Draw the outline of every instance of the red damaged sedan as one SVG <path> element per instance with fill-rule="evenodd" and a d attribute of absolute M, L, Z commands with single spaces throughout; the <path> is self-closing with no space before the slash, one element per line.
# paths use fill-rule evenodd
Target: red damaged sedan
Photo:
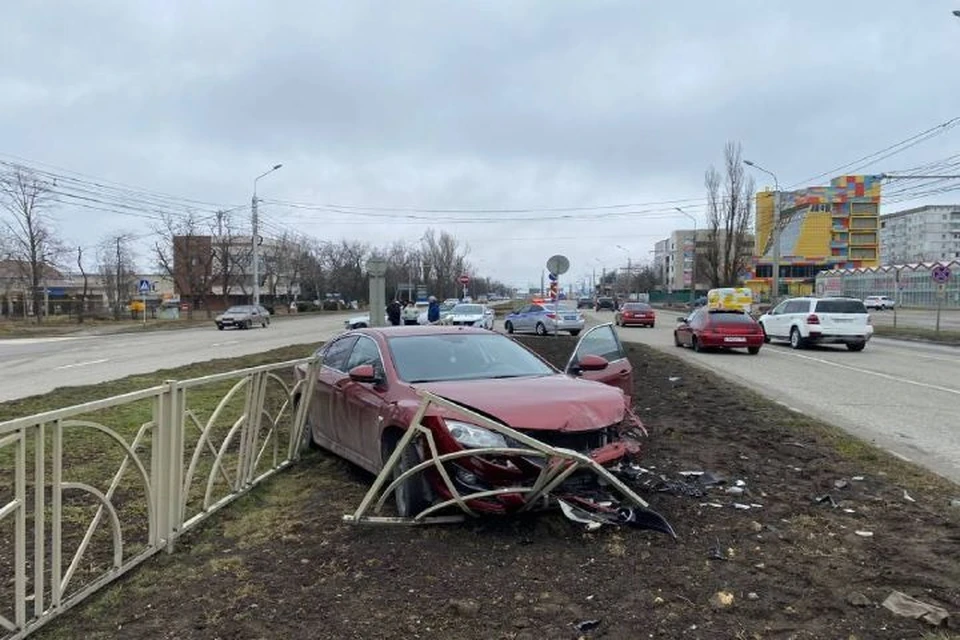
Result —
<path fill-rule="evenodd" d="M 760 326 L 751 316 L 740 310 L 711 310 L 702 306 L 686 318 L 679 318 L 677 326 L 674 331 L 674 340 L 676 347 L 689 346 L 698 352 L 708 349 L 719 349 L 744 348 L 752 355 L 758 354 L 764 342 L 764 335 Z"/>
<path fill-rule="evenodd" d="M 322 365 L 306 420 L 305 440 L 344 457 L 374 474 L 380 473 L 415 416 L 422 399 L 416 392 L 425 390 L 547 445 L 581 452 L 603 466 L 629 462 L 639 454 L 644 428 L 631 409 L 632 368 L 611 324 L 604 324 L 585 332 L 563 373 L 521 344 L 504 335 L 476 328 L 449 326 L 367 328 L 346 332 L 321 347 Z M 447 475 L 462 494 L 514 487 L 537 477 L 545 462 L 521 455 L 467 456 L 443 463 Z M 446 406 L 430 405 L 421 424 L 431 432 L 440 454 L 476 449 L 518 447 L 504 435 L 484 427 Z M 436 470 L 412 475 L 398 485 L 394 495 L 400 517 L 413 517 L 430 505 L 450 499 L 451 492 Z M 470 500 L 470 507 L 478 513 L 509 513 L 525 507 L 520 495 L 504 493 Z M 426 458 L 425 446 L 414 442 L 402 453 L 394 478 Z M 571 476 L 567 483 L 583 482 L 583 477 Z M 307 369 L 297 368 L 298 379 L 302 379 Z"/>

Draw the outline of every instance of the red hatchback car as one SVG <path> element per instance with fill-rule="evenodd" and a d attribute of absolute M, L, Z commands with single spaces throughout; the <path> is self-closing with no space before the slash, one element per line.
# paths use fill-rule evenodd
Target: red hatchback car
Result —
<path fill-rule="evenodd" d="M 678 319 L 678 324 L 674 331 L 675 346 L 690 346 L 696 351 L 715 348 L 746 348 L 751 355 L 758 354 L 764 342 L 764 334 L 759 324 L 749 315 L 742 311 L 724 310 L 710 310 L 703 306 L 687 317 Z"/>
<path fill-rule="evenodd" d="M 610 323 L 592 328 L 583 335 L 563 373 L 524 346 L 505 335 L 471 327 L 435 326 L 367 328 L 349 331 L 326 343 L 320 350 L 322 365 L 306 420 L 305 439 L 335 453 L 376 474 L 380 472 L 414 418 L 421 400 L 416 391 L 425 389 L 550 445 L 583 452 L 604 466 L 638 457 L 644 428 L 631 409 L 632 367 Z M 539 474 L 540 467 L 527 457 L 509 455 L 494 459 L 489 456 L 464 457 L 444 464 L 458 491 L 466 493 L 513 486 Z M 499 434 L 447 409 L 431 404 L 422 424 L 432 432 L 440 454 L 478 448 L 515 446 Z M 449 490 L 435 470 L 411 476 L 395 490 L 398 513 L 405 517 L 414 516 L 431 504 L 450 498 Z M 518 494 L 503 494 L 469 502 L 476 512 L 507 513 L 525 506 Z M 397 475 L 424 459 L 424 450 L 403 451 Z M 295 370 L 298 380 L 306 375 L 302 365 Z"/>
<path fill-rule="evenodd" d="M 644 326 L 654 328 L 655 324 L 655 314 L 654 310 L 649 304 L 643 303 L 626 303 L 615 313 L 615 323 L 619 326 Z"/>

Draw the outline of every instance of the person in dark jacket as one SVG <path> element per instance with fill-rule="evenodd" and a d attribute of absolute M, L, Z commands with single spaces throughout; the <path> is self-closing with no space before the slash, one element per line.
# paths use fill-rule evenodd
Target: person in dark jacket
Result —
<path fill-rule="evenodd" d="M 395 299 L 389 303 L 387 307 L 387 315 L 389 323 L 394 326 L 399 326 L 401 323 L 401 316 L 402 306 L 398 300 Z"/>
<path fill-rule="evenodd" d="M 430 296 L 429 300 L 427 318 L 429 324 L 437 324 L 440 319 L 440 305 L 435 296 Z"/>

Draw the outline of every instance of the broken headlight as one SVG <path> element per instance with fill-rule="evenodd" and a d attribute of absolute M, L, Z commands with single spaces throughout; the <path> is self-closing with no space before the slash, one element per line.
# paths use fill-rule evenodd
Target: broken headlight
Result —
<path fill-rule="evenodd" d="M 468 423 L 459 421 L 447 420 L 445 424 L 451 435 L 460 445 L 466 448 L 507 448 L 507 443 L 503 436 L 482 427 Z"/>

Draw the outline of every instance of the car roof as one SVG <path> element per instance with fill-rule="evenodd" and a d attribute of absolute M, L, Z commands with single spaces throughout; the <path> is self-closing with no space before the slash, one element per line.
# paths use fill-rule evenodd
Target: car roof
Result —
<path fill-rule="evenodd" d="M 354 330 L 350 333 L 381 335 L 385 338 L 400 336 L 446 335 L 456 334 L 462 334 L 493 335 L 489 330 L 477 327 L 470 327 L 439 325 L 414 325 L 409 326 L 368 327 Z"/>

